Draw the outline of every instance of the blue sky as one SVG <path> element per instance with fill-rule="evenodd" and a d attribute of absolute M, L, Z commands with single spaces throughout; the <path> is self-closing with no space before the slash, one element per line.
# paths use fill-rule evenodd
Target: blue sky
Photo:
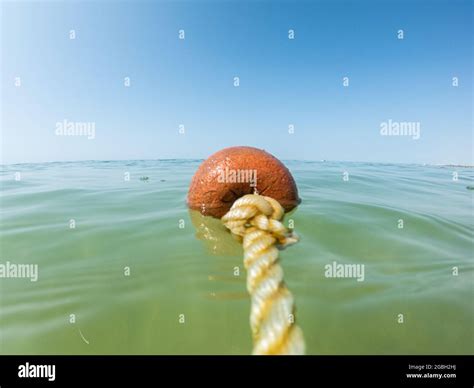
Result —
<path fill-rule="evenodd" d="M 263 1 L 104 2 L 2 2 L 1 30 L 2 163 L 78 160 L 92 160 L 180 158 L 203 158 L 228 145 L 250 145 L 265 149 L 283 159 L 326 160 L 419 163 L 473 163 L 472 92 L 472 1 L 364 1 L 271 2 Z M 397 122 L 419 122 L 421 130 L 418 141 L 408 136 L 380 136 L 380 124 L 390 119 Z M 56 136 L 56 123 L 64 120 L 95 123 L 95 139 L 89 140 L 83 136 Z M 295 30 L 295 40 L 288 39 L 288 29 Z M 452 86 L 452 77 L 459 77 L 459 87 Z M 185 40 L 178 39 L 179 29 L 185 30 Z M 124 87 L 124 77 L 130 77 L 131 87 Z M 349 77 L 349 87 L 343 87 L 343 77 Z M 178 134 L 180 124 L 185 126 L 185 135 Z M 235 76 L 240 77 L 240 87 L 234 87 Z M 294 134 L 287 133 L 289 124 L 294 124 Z M 404 39 L 398 39 L 397 32 L 404 30 Z M 70 39 L 70 30 L 75 30 L 76 38 Z M 14 85 L 19 76 L 21 87 Z"/>

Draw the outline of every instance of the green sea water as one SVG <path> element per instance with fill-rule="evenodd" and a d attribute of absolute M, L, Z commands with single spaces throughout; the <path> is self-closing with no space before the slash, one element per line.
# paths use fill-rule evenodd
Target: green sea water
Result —
<path fill-rule="evenodd" d="M 252 347 L 249 325 L 249 300 L 246 290 L 241 246 L 229 235 L 218 221 L 188 211 L 185 201 L 189 182 L 201 161 L 159 160 L 153 161 L 85 162 L 5 165 L 1 173 L 0 263 L 38 264 L 38 280 L 0 278 L 0 354 L 250 354 Z M 295 177 L 303 203 L 288 216 L 301 239 L 299 243 L 281 252 L 285 281 L 295 297 L 298 323 L 303 330 L 308 354 L 474 354 L 473 333 L 474 322 L 473 191 L 474 170 L 469 168 L 436 166 L 287 161 L 287 165 Z M 333 263 L 365 265 L 365 280 L 325 277 L 325 265 Z"/>

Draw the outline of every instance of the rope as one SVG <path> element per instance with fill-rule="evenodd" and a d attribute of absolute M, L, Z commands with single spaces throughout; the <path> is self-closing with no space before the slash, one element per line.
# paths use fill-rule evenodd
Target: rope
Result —
<path fill-rule="evenodd" d="M 254 345 L 253 354 L 259 355 L 270 354 L 287 354 L 297 355 L 304 354 L 305 346 L 302 331 L 295 323 L 293 297 L 283 281 L 283 271 L 278 261 L 279 249 L 298 242 L 298 237 L 280 222 L 284 214 L 282 206 L 272 198 L 255 194 L 248 194 L 235 201 L 230 210 L 222 218 L 222 222 L 234 234 L 242 237 L 244 252 L 244 265 L 247 271 L 247 288 L 251 298 L 250 324 L 252 332 Z"/>

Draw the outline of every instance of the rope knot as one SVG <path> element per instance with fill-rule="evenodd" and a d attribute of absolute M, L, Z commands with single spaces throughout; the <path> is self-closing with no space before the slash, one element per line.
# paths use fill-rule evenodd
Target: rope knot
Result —
<path fill-rule="evenodd" d="M 256 229 L 261 230 L 266 232 L 278 241 L 278 246 L 282 248 L 295 243 L 299 240 L 298 236 L 292 230 L 285 227 L 281 221 L 284 215 L 284 210 L 277 200 L 270 197 L 262 196 L 255 194 L 248 194 L 235 201 L 228 213 L 223 216 L 222 220 L 225 226 L 234 234 L 243 237 L 248 233 Z"/>

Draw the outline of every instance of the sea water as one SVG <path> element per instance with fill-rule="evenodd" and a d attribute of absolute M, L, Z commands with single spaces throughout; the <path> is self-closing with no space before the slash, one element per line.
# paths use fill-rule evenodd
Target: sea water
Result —
<path fill-rule="evenodd" d="M 37 266 L 37 279 L 3 276 L 0 280 L 0 354 L 250 354 L 252 347 L 249 325 L 249 302 L 240 244 L 232 238 L 219 221 L 188 211 L 185 200 L 190 181 L 200 162 L 196 160 L 156 160 L 3 165 L 1 175 L 0 264 Z M 329 162 L 286 161 L 297 183 L 302 202 L 299 208 L 286 216 L 285 224 L 293 226 L 301 241 L 280 253 L 285 280 L 295 299 L 297 323 L 303 328 L 308 354 L 473 354 L 474 293 L 473 222 L 473 169 L 460 167 Z M 363 276 L 345 276 L 347 267 L 363 269 Z"/>

